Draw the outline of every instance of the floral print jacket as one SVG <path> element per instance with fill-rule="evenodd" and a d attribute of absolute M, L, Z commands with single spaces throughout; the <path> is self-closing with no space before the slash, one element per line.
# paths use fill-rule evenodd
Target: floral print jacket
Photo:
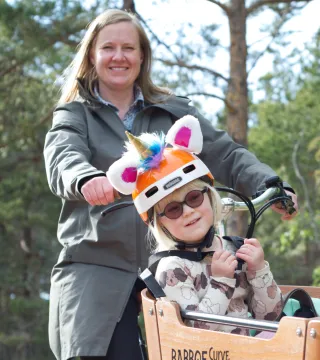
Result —
<path fill-rule="evenodd" d="M 281 291 L 274 280 L 267 261 L 264 268 L 255 272 L 246 271 L 246 264 L 243 265 L 241 270 L 236 270 L 234 279 L 223 277 L 216 277 L 211 275 L 211 257 L 207 256 L 201 262 L 195 262 L 175 256 L 164 257 L 159 263 L 156 272 L 156 278 L 168 298 L 173 301 L 176 301 L 183 310 L 194 310 L 219 315 L 224 315 L 243 318 L 249 318 L 248 311 L 255 319 L 275 320 L 282 310 L 282 296 Z M 199 321 L 191 321 L 187 320 L 186 324 L 195 327 L 245 335 L 249 335 L 249 330 L 232 326 Z M 236 249 L 233 244 L 226 240 L 221 239 L 223 248 L 235 254 Z"/>

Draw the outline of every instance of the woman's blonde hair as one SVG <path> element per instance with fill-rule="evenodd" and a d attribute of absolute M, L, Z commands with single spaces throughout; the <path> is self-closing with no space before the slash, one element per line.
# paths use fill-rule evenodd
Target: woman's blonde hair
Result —
<path fill-rule="evenodd" d="M 106 26 L 123 22 L 131 22 L 137 30 L 139 37 L 141 50 L 143 54 L 143 60 L 140 71 L 136 82 L 141 88 L 145 101 L 152 103 L 164 101 L 171 93 L 169 89 L 156 86 L 151 79 L 151 72 L 152 52 L 150 42 L 145 31 L 134 14 L 121 10 L 114 9 L 107 10 L 95 18 L 90 24 L 82 40 L 79 45 L 79 49 L 71 63 L 64 72 L 64 82 L 61 88 L 61 96 L 58 102 L 59 104 L 73 101 L 79 96 L 79 87 L 78 80 L 80 80 L 85 89 L 94 97 L 94 87 L 97 80 L 97 75 L 94 67 L 90 60 L 90 52 L 95 43 L 97 37 L 100 31 Z"/>
<path fill-rule="evenodd" d="M 193 181 L 176 190 L 165 198 L 166 203 L 171 202 L 174 197 L 178 196 L 183 191 L 188 190 L 190 191 L 195 189 L 202 190 L 205 186 L 209 188 L 210 191 L 208 193 L 213 212 L 213 226 L 217 229 L 221 221 L 222 215 L 222 205 L 220 196 L 214 187 L 210 186 L 205 182 L 199 179 Z M 149 231 L 147 239 L 152 252 L 156 252 L 174 249 L 176 249 L 174 240 L 167 235 L 157 220 L 157 214 L 160 210 L 159 203 L 163 201 L 163 199 L 154 206 L 153 213 L 153 224 L 149 224 Z"/>

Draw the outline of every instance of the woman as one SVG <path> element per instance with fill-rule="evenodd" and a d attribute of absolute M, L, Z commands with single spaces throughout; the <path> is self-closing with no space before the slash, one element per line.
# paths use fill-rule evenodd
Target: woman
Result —
<path fill-rule="evenodd" d="M 62 207 L 58 227 L 58 238 L 63 247 L 52 273 L 50 297 L 49 336 L 51 348 L 57 359 L 65 360 L 79 355 L 83 359 L 141 359 L 138 343 L 137 320 L 138 306 L 136 296 L 139 286 L 137 275 L 147 264 L 147 254 L 144 243 L 146 228 L 134 209 L 131 197 L 119 197 L 106 176 L 106 172 L 111 164 L 121 156 L 125 139 L 125 129 L 138 136 L 142 132 L 167 131 L 175 120 L 187 114 L 195 115 L 199 119 L 204 135 L 204 149 L 202 158 L 218 181 L 250 195 L 262 187 L 266 178 L 275 175 L 272 169 L 258 161 L 255 156 L 239 145 L 234 143 L 225 132 L 216 130 L 190 105 L 188 99 L 174 96 L 168 90 L 155 86 L 150 78 L 151 64 L 151 50 L 149 41 L 142 27 L 133 15 L 119 10 L 107 10 L 91 23 L 67 72 L 58 106 L 54 111 L 53 124 L 46 137 L 44 155 L 49 186 L 53 193 L 62 199 Z"/>

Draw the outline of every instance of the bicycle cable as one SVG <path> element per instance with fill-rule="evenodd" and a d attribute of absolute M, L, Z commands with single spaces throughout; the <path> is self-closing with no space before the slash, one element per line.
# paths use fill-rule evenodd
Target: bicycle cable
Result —
<path fill-rule="evenodd" d="M 253 233 L 256 221 L 256 212 L 253 204 L 251 200 L 246 196 L 231 188 L 223 187 L 215 187 L 216 191 L 228 192 L 233 194 L 240 198 L 246 205 L 247 206 L 250 213 L 251 219 L 250 223 L 249 223 L 247 232 L 246 237 L 247 238 L 251 238 Z"/>
<path fill-rule="evenodd" d="M 290 197 L 284 195 L 282 196 L 281 196 L 274 198 L 271 199 L 258 210 L 256 214 L 256 218 L 255 221 L 257 221 L 265 210 L 266 210 L 272 205 L 282 200 L 290 200 Z"/>

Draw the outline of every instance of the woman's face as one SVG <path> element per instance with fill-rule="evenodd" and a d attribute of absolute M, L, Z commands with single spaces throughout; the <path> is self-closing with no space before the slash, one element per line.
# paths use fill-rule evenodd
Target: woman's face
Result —
<path fill-rule="evenodd" d="M 165 216 L 158 217 L 158 222 L 164 226 L 173 236 L 180 240 L 190 243 L 201 242 L 213 224 L 213 211 L 207 191 L 204 195 L 204 200 L 200 206 L 193 208 L 183 203 L 183 213 L 178 219 L 170 219 Z M 160 201 L 157 207 L 157 213 L 162 213 L 164 210 L 166 205 L 173 201 L 181 202 L 185 200 L 185 196 L 193 189 L 187 187 L 182 189 L 177 193 L 173 193 Z M 202 190 L 201 188 L 196 190 Z"/>
<path fill-rule="evenodd" d="M 90 54 L 91 63 L 95 65 L 98 78 L 99 87 L 99 91 L 102 97 L 108 98 L 108 93 L 119 91 L 133 90 L 133 85 L 139 74 L 143 56 L 140 46 L 138 31 L 131 22 L 121 22 L 119 23 L 105 26 L 99 33 Z"/>

